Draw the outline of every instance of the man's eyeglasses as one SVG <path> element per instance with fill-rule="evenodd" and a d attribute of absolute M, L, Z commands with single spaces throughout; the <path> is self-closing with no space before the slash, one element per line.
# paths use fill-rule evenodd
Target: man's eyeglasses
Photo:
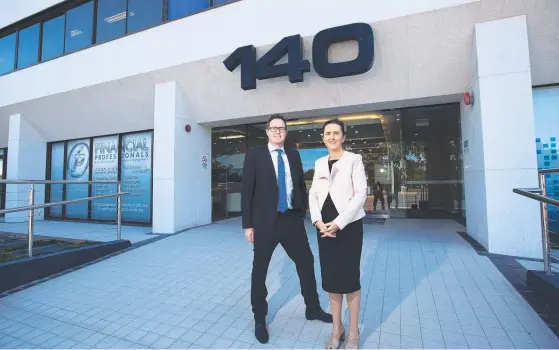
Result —
<path fill-rule="evenodd" d="M 270 127 L 267 129 L 271 132 L 275 132 L 273 133 L 280 131 L 278 132 L 282 133 L 286 131 L 286 128 L 284 127 Z"/>

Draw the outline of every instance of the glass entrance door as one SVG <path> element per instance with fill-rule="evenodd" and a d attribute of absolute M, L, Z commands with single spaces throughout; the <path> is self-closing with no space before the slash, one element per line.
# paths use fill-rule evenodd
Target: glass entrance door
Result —
<path fill-rule="evenodd" d="M 346 124 L 346 140 L 343 147 L 347 150 L 362 155 L 367 178 L 367 198 L 364 209 L 370 218 L 389 218 L 393 210 L 397 209 L 399 205 L 398 197 L 401 185 L 400 174 L 400 168 L 402 164 L 401 139 L 401 120 L 399 111 L 387 111 L 380 113 L 368 113 L 334 116 L 312 119 L 307 119 L 288 122 L 288 146 L 294 146 L 298 149 L 302 159 L 307 187 L 310 188 L 314 174 L 314 164 L 317 159 L 328 154 L 322 139 L 322 124 L 331 118 L 338 118 Z"/>
<path fill-rule="evenodd" d="M 460 113 L 458 104 L 412 108 L 402 110 L 403 124 L 403 149 L 405 196 L 405 207 L 407 217 L 418 218 L 446 218 L 459 219 L 463 217 L 463 200 L 462 189 L 463 185 L 460 122 Z"/>
<path fill-rule="evenodd" d="M 322 125 L 328 120 L 335 118 L 342 120 L 346 126 L 345 149 L 362 155 L 367 178 L 367 198 L 364 208 L 368 218 L 376 219 L 395 218 L 463 218 L 463 185 L 460 131 L 460 115 L 459 104 L 410 108 L 397 110 L 326 116 L 287 121 L 288 131 L 286 147 L 298 149 L 302 160 L 307 188 L 311 187 L 314 174 L 314 166 L 317 159 L 328 154 L 322 138 Z M 212 130 L 212 179 L 213 221 L 240 216 L 240 190 L 242 182 L 242 168 L 246 149 L 267 144 L 266 123 L 216 128 Z"/>

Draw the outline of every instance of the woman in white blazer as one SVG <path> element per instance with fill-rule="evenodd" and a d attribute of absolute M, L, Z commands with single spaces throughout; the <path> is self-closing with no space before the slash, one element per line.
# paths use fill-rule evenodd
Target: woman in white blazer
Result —
<path fill-rule="evenodd" d="M 357 349 L 359 331 L 358 326 L 360 303 L 360 265 L 363 237 L 363 218 L 365 214 L 363 207 L 367 197 L 367 182 L 361 155 L 345 151 L 342 146 L 345 139 L 345 127 L 342 121 L 334 119 L 325 123 L 323 127 L 323 141 L 330 153 L 316 161 L 314 178 L 309 193 L 309 206 L 312 221 L 317 230 L 323 289 L 329 293 L 333 323 L 332 333 L 326 344 L 327 349 L 339 348 L 340 343 L 344 341 L 346 332 L 341 317 L 343 295 L 346 295 L 350 316 L 350 322 L 346 348 Z"/>

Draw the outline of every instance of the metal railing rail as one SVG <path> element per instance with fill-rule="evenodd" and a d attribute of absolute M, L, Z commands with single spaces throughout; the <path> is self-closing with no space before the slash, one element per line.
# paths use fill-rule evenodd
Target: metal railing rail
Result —
<path fill-rule="evenodd" d="M 547 274 L 551 274 L 553 267 L 551 263 L 552 255 L 550 235 L 549 222 L 547 207 L 549 205 L 554 206 L 559 208 L 559 200 L 556 200 L 547 196 L 546 185 L 546 175 L 555 173 L 559 174 L 559 169 L 544 169 L 539 171 L 538 172 L 538 180 L 539 188 L 535 189 L 518 189 L 520 188 L 513 189 L 513 192 L 528 198 L 536 200 L 540 203 L 542 237 L 543 258 L 544 264 L 544 272 Z"/>
<path fill-rule="evenodd" d="M 28 256 L 32 258 L 33 254 L 34 210 L 63 205 L 114 197 L 117 197 L 117 240 L 121 239 L 122 204 L 122 196 L 130 194 L 127 192 L 121 192 L 121 181 L 79 181 L 57 180 L 0 180 L 0 184 L 13 185 L 30 184 L 31 186 L 29 193 L 29 206 L 18 207 L 0 210 L 0 214 L 5 214 L 24 211 L 28 211 Z M 117 184 L 117 192 L 113 194 L 94 196 L 82 198 L 42 204 L 34 204 L 35 185 L 47 184 Z"/>
<path fill-rule="evenodd" d="M 107 181 L 103 180 L 97 181 L 84 181 L 62 180 L 0 180 L 0 184 L 85 184 L 118 184 L 122 183 L 119 181 Z"/>

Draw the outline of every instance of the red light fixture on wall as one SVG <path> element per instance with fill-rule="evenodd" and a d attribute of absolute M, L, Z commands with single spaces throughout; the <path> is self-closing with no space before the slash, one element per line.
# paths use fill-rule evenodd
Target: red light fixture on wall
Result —
<path fill-rule="evenodd" d="M 464 104 L 467 105 L 473 105 L 474 103 L 474 95 L 472 91 L 472 93 L 468 92 L 467 91 L 464 95 Z"/>

